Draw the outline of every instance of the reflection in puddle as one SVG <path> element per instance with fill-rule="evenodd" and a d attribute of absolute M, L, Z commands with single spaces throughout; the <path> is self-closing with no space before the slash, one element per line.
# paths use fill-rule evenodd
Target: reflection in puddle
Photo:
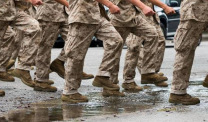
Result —
<path fill-rule="evenodd" d="M 162 91 L 152 91 L 149 89 L 144 91 L 146 92 L 126 94 L 126 97 L 119 98 L 115 97 L 110 97 L 106 98 L 102 97 L 100 93 L 94 92 L 95 93 L 90 93 L 86 96 L 88 96 L 90 101 L 88 103 L 76 104 L 71 104 L 64 102 L 63 102 L 59 99 L 57 99 L 35 103 L 31 104 L 31 108 L 19 110 L 11 111 L 4 117 L 9 121 L 17 122 L 20 121 L 27 122 L 31 121 L 38 122 L 45 122 L 52 121 L 69 120 L 74 118 L 92 116 L 98 115 L 113 114 L 132 112 L 145 110 L 150 108 L 155 107 L 156 103 L 162 103 L 164 99 L 164 94 L 169 92 L 166 91 L 168 90 Z"/>

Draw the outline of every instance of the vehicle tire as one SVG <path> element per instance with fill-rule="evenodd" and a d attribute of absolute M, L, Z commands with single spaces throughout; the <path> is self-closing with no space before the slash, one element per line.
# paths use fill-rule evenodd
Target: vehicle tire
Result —
<path fill-rule="evenodd" d="M 97 38 L 97 43 L 99 47 L 103 47 L 103 41 L 98 39 Z"/>
<path fill-rule="evenodd" d="M 198 46 L 200 46 L 202 39 L 202 34 L 198 42 Z"/>
<path fill-rule="evenodd" d="M 53 48 L 63 48 L 65 44 L 65 41 L 60 37 L 58 37 L 53 46 Z"/>
<path fill-rule="evenodd" d="M 97 47 L 97 41 L 93 40 L 92 39 L 90 46 L 91 47 Z"/>
<path fill-rule="evenodd" d="M 167 31 L 163 23 L 160 23 L 160 26 L 163 32 L 165 38 L 167 38 Z"/>

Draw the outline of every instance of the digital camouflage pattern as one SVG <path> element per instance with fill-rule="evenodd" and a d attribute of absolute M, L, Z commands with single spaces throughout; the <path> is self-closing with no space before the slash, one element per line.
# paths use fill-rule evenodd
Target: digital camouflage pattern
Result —
<path fill-rule="evenodd" d="M 121 37 L 115 29 L 112 24 L 103 17 L 101 18 L 102 17 L 98 18 L 100 20 L 99 24 L 94 24 L 74 23 L 69 25 L 68 41 L 66 42 L 65 47 L 65 51 L 67 58 L 67 60 L 65 68 L 66 72 L 65 79 L 65 84 L 63 92 L 64 95 L 77 93 L 77 90 L 80 86 L 82 75 L 85 56 L 87 52 L 89 46 L 94 35 L 98 38 L 102 40 L 103 40 L 104 46 L 104 54 L 97 76 L 103 76 L 110 77 L 114 73 L 118 73 L 119 68 L 119 64 L 120 58 L 123 42 Z M 97 13 L 96 11 L 95 14 Z"/>
<path fill-rule="evenodd" d="M 146 21 L 150 24 L 156 28 L 157 32 L 157 33 L 159 37 L 157 44 L 154 46 L 157 46 L 156 50 L 152 50 L 155 52 L 156 52 L 156 60 L 154 61 L 155 63 L 155 71 L 158 72 L 159 72 L 163 61 L 165 49 L 165 38 L 162 30 L 160 26 L 160 20 L 158 14 L 156 13 L 155 15 L 151 16 L 146 16 L 143 14 L 141 14 Z M 143 48 L 141 47 L 139 53 L 140 51 L 139 57 L 140 55 L 138 62 L 137 67 L 141 74 L 141 70 L 147 69 L 145 65 L 142 65 L 143 57 L 146 56 L 150 56 L 148 55 L 144 55 L 143 52 Z M 143 42 L 144 39 L 143 36 L 141 36 L 139 37 L 132 34 L 127 38 L 128 41 L 127 42 L 131 40 L 140 40 L 138 41 Z M 148 6 L 154 10 L 154 7 L 152 3 L 147 0 L 141 0 L 144 4 Z M 137 9 L 140 11 L 141 11 L 138 7 Z M 148 73 L 148 69 L 147 71 L 144 72 Z M 148 63 L 152 63 L 154 62 L 150 62 Z M 141 43 L 140 47 L 141 45 L 142 45 Z"/>
<path fill-rule="evenodd" d="M 42 29 L 42 37 L 38 50 L 36 58 L 36 80 L 41 81 L 43 82 L 48 80 L 49 78 L 49 73 L 51 58 L 51 50 L 59 34 L 60 34 L 63 40 L 67 40 L 67 36 L 69 31 L 69 26 L 67 20 L 67 18 L 65 18 L 65 22 L 56 22 L 42 21 L 38 21 L 40 22 L 40 26 Z M 64 55 L 64 51 L 62 48 L 62 51 L 59 57 L 59 58 L 64 59 L 65 59 Z"/>
<path fill-rule="evenodd" d="M 14 0 L 0 0 L 0 21 L 10 21 L 14 20 L 14 19 L 16 15 L 16 10 Z"/>
<path fill-rule="evenodd" d="M 5 31 L 5 30 L 2 29 L 4 28 L 0 29 L 0 41 L 1 39 L 0 44 L 0 72 L 5 72 L 6 70 L 6 66 L 10 58 L 10 56 L 13 50 L 14 50 L 14 46 L 13 44 L 15 39 L 15 35 L 16 35 L 15 31 L 9 26 L 6 30 L 6 32 L 7 33 L 3 34 Z M 1 25 L 0 23 L 0 27 L 4 27 Z"/>
<path fill-rule="evenodd" d="M 93 24 L 99 24 L 100 22 L 100 16 L 101 18 L 98 2 L 95 0 L 72 0 L 72 3 L 70 3 L 69 8 L 68 14 L 69 14 L 68 20 L 69 24 L 72 23 L 79 22 L 77 23 Z"/>
<path fill-rule="evenodd" d="M 180 20 L 195 20 L 201 22 L 207 22 L 208 20 L 208 1 L 206 0 L 183 0 L 182 4 L 181 2 L 181 7 L 180 12 L 181 16 Z"/>
<path fill-rule="evenodd" d="M 42 29 L 42 36 L 40 44 L 38 50 L 36 60 L 36 80 L 38 80 L 40 82 L 48 81 L 49 77 L 50 64 L 51 60 L 51 50 L 59 34 L 60 34 L 62 38 L 64 41 L 67 40 L 67 36 L 69 31 L 68 18 L 68 16 L 65 10 L 65 7 L 54 0 L 55 1 L 48 0 L 44 0 L 44 4 L 43 5 L 38 7 L 37 12 L 37 17 L 39 21 L 41 29 Z M 62 48 L 62 51 L 60 55 L 59 54 L 59 58 L 64 59 L 66 60 L 64 55 L 64 51 Z"/>
<path fill-rule="evenodd" d="M 186 90 L 189 84 L 189 80 L 193 63 L 194 58 L 195 50 L 198 44 L 198 41 L 201 35 L 208 26 L 208 16 L 207 12 L 208 8 L 208 2 L 204 0 L 184 0 L 181 5 L 181 18 L 182 20 L 179 25 L 174 39 L 175 45 L 176 54 L 175 59 L 173 75 L 173 80 L 171 89 L 171 93 L 178 94 L 187 94 Z"/>
<path fill-rule="evenodd" d="M 137 16 L 137 26 L 133 27 L 116 27 L 116 29 L 120 34 L 122 36 L 123 40 L 126 40 L 127 36 L 131 33 L 132 33 L 137 36 L 143 36 L 145 41 L 144 44 L 144 55 L 148 55 L 149 56 L 145 56 L 143 59 L 142 65 L 145 66 L 142 70 L 141 72 L 144 74 L 148 73 L 152 73 L 155 72 L 155 64 L 156 52 L 153 50 L 156 50 L 157 46 L 158 35 L 157 35 L 155 27 L 151 25 L 141 16 Z M 126 42 L 128 48 L 125 60 L 123 75 L 125 82 L 133 82 L 134 80 L 135 75 L 135 71 L 137 64 L 139 55 L 138 57 L 138 55 L 140 51 L 140 46 L 143 40 L 129 40 L 127 44 Z M 114 80 L 115 83 L 118 81 Z M 153 63 L 148 63 L 151 62 Z"/>
<path fill-rule="evenodd" d="M 121 0 L 117 5 L 120 9 L 120 14 L 109 14 L 109 16 L 111 20 L 111 22 L 114 26 L 119 27 L 132 27 L 137 26 L 137 24 L 134 20 L 136 19 L 136 15 L 138 14 L 138 11 L 136 11 L 135 6 L 126 0 Z M 110 0 L 114 3 L 115 3 L 118 1 Z"/>
<path fill-rule="evenodd" d="M 68 17 L 68 16 L 64 8 L 64 6 L 54 0 L 43 0 L 44 4 L 43 2 L 43 5 L 38 6 L 37 9 L 37 13 L 36 17 L 38 21 L 39 20 L 51 22 L 65 22 L 67 17 Z"/>

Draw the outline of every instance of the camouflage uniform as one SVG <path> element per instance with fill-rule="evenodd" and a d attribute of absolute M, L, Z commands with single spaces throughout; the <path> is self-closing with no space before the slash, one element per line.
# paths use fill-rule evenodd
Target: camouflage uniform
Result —
<path fill-rule="evenodd" d="M 101 16 L 99 8 L 98 2 L 94 0 L 75 0 L 70 4 L 69 11 L 69 19 L 68 17 L 69 27 L 68 40 L 65 45 L 65 53 L 67 57 L 67 60 L 65 68 L 66 70 L 65 81 L 66 79 L 65 86 L 63 92 L 64 95 L 74 94 L 77 93 L 77 89 L 80 87 L 82 75 L 84 60 L 86 54 L 89 46 L 94 35 L 98 38 L 104 42 L 104 50 L 105 50 L 103 59 L 98 72 L 97 76 L 102 76 L 111 77 L 113 71 L 118 69 L 114 67 L 119 65 L 121 51 L 122 49 L 122 42 L 123 42 L 121 37 L 111 23 Z"/>
<path fill-rule="evenodd" d="M 32 47 L 31 45 L 34 43 L 36 43 L 37 44 L 40 40 L 40 30 L 39 23 L 34 19 L 23 11 L 27 8 L 28 8 L 29 3 L 28 3 L 23 0 L 22 1 L 18 0 L 1 0 L 0 3 L 0 28 L 1 26 L 0 36 L 1 40 L 8 26 L 9 25 L 10 25 L 16 29 L 20 30 L 24 32 L 24 37 L 22 41 L 22 49 L 19 54 L 17 68 L 19 69 L 30 70 L 30 66 L 34 63 L 33 58 L 36 54 L 37 45 Z"/>
<path fill-rule="evenodd" d="M 67 40 L 67 36 L 69 29 L 68 21 L 67 20 L 68 16 L 65 10 L 65 7 L 54 0 L 43 0 L 44 4 L 38 7 L 36 17 L 40 24 L 40 26 L 42 29 L 42 37 L 38 50 L 36 60 L 36 80 L 40 82 L 43 82 L 48 80 L 49 78 L 49 72 L 51 57 L 51 50 L 53 46 L 55 41 L 60 33 L 61 37 L 62 35 L 63 40 Z M 58 58 L 65 61 L 64 55 L 64 51 L 62 48 L 62 51 L 59 57 Z"/>
<path fill-rule="evenodd" d="M 165 38 L 162 30 L 160 26 L 160 20 L 158 15 L 157 13 L 153 16 L 147 16 L 143 15 L 144 19 L 145 17 L 146 19 L 150 24 L 156 28 L 158 36 L 159 36 L 158 42 L 157 42 L 158 44 L 154 46 L 157 46 L 157 49 L 155 51 L 157 52 L 156 55 L 157 60 L 155 62 L 154 60 L 155 66 L 155 71 L 158 72 L 159 72 L 163 61 L 165 49 Z M 140 55 L 137 66 L 138 69 L 141 73 L 141 70 L 146 70 L 146 72 L 148 72 L 148 68 L 146 68 L 146 65 L 142 65 L 143 57 L 144 53 L 143 55 L 143 48 L 140 48 Z M 133 34 L 131 35 L 127 38 L 128 42 L 131 40 L 143 40 L 142 37 L 134 36 Z M 154 10 L 154 5 L 151 3 L 147 1 L 149 0 L 141 0 L 144 4 L 150 7 Z M 150 63 L 152 63 L 151 61 Z"/>
<path fill-rule="evenodd" d="M 140 71 L 144 74 L 152 72 L 155 72 L 155 65 L 154 63 L 150 64 L 149 62 L 154 62 L 155 60 L 155 51 L 157 47 L 157 43 L 158 37 L 155 27 L 151 25 L 145 20 L 140 12 L 136 8 L 136 7 L 129 2 L 125 0 L 121 1 L 117 3 L 118 7 L 121 9 L 121 14 L 114 15 L 110 15 L 111 21 L 112 23 L 115 27 L 118 32 L 119 32 L 123 39 L 125 41 L 127 37 L 130 33 L 132 33 L 137 36 L 143 36 L 145 41 L 144 46 L 144 55 L 150 55 L 143 58 L 143 63 L 142 65 L 147 67 L 149 71 L 144 70 Z M 129 83 L 134 82 L 135 70 L 138 60 L 139 48 L 142 40 L 131 40 L 133 41 L 129 42 L 128 49 L 128 54 L 126 55 L 126 59 L 124 69 L 124 76 L 125 82 Z M 117 80 L 118 73 L 116 72 L 112 74 L 114 75 L 112 79 L 114 83 L 118 83 L 118 78 Z M 113 1 L 116 5 L 115 1 L 117 0 Z"/>
<path fill-rule="evenodd" d="M 14 46 L 13 44 L 15 39 L 15 35 L 16 35 L 15 31 L 9 26 L 6 31 L 4 36 L 1 40 L 3 41 L 0 41 L 0 72 L 5 72 L 6 70 L 6 66 L 9 60 L 13 50 L 14 50 Z M 1 30 L 0 32 L 1 34 Z"/>
<path fill-rule="evenodd" d="M 19 52 L 21 48 L 21 44 L 23 37 L 23 32 L 21 30 L 17 30 L 16 28 L 16 35 L 14 43 L 14 47 L 15 47 L 12 54 L 11 58 L 12 60 L 16 60 L 16 59 L 18 56 Z M 28 7 L 30 8 L 25 10 L 25 11 L 27 14 L 33 16 L 31 17 L 35 17 L 35 8 L 33 7 Z"/>
<path fill-rule="evenodd" d="M 189 84 L 189 80 L 192 66 L 196 47 L 197 47 L 199 38 L 203 31 L 207 28 L 208 24 L 208 1 L 204 0 L 184 0 L 181 5 L 181 21 L 177 30 L 174 41 L 175 43 L 175 47 L 176 53 L 174 67 L 173 76 L 173 80 L 171 89 L 171 93 L 178 94 L 186 94 L 186 90 Z"/>

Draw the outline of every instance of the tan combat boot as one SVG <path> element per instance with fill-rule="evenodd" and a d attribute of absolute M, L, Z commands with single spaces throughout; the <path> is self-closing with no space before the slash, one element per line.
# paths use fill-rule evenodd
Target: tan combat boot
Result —
<path fill-rule="evenodd" d="M 74 94 L 66 95 L 62 94 L 61 99 L 62 101 L 74 103 L 87 102 L 88 102 L 88 98 L 87 97 L 80 94 L 80 93 L 76 93 Z"/>
<path fill-rule="evenodd" d="M 14 69 L 11 73 L 11 75 L 15 77 L 20 78 L 23 83 L 28 86 L 33 87 L 35 86 L 35 84 L 31 77 L 30 72 L 30 71 L 19 69 Z"/>
<path fill-rule="evenodd" d="M 5 92 L 2 90 L 0 90 L 0 96 L 5 96 Z"/>
<path fill-rule="evenodd" d="M 143 88 L 139 86 L 134 82 L 130 82 L 132 83 L 123 83 L 122 86 L 123 87 L 125 91 L 134 92 L 138 92 L 143 90 Z"/>
<path fill-rule="evenodd" d="M 203 83 L 203 86 L 208 88 L 208 75 L 207 75 Z"/>
<path fill-rule="evenodd" d="M 6 72 L 0 72 L 0 79 L 1 81 L 14 82 L 15 80 L 11 75 Z"/>
<path fill-rule="evenodd" d="M 94 75 L 85 73 L 86 72 L 83 72 L 82 77 L 83 81 L 85 79 L 90 79 L 94 78 Z"/>
<path fill-rule="evenodd" d="M 111 82 L 109 77 L 97 76 L 96 76 L 92 84 L 94 86 L 98 87 L 102 87 L 109 90 L 118 90 L 121 88 L 116 84 L 111 83 Z"/>
<path fill-rule="evenodd" d="M 108 97 L 112 96 L 117 97 L 123 97 L 126 95 L 124 93 L 119 91 L 120 90 L 109 90 L 104 88 L 102 94 L 104 97 Z"/>
<path fill-rule="evenodd" d="M 153 84 L 158 83 L 169 80 L 166 78 L 168 77 L 164 77 L 159 75 L 155 73 L 151 73 L 149 74 L 142 74 L 141 77 L 141 84 Z"/>
<path fill-rule="evenodd" d="M 155 83 L 156 86 L 163 87 L 168 87 L 168 85 L 164 80 L 163 82 Z"/>
<path fill-rule="evenodd" d="M 52 87 L 49 83 L 45 82 L 40 82 L 36 80 L 35 79 L 35 84 L 34 91 L 38 91 L 49 92 L 56 92 L 57 90 L 57 88 L 53 86 Z"/>
<path fill-rule="evenodd" d="M 52 72 L 56 72 L 60 77 L 64 79 L 65 72 L 64 63 L 66 63 L 58 59 L 56 59 L 51 63 L 50 68 Z"/>
<path fill-rule="evenodd" d="M 13 65 L 14 67 L 15 61 L 15 60 L 10 59 L 8 63 L 7 64 L 6 69 L 10 69 Z"/>
<path fill-rule="evenodd" d="M 161 76 L 164 76 L 164 73 L 160 72 L 156 73 Z"/>
<path fill-rule="evenodd" d="M 197 98 L 190 96 L 192 95 L 187 94 L 181 95 L 173 94 L 171 93 L 169 98 L 169 102 L 172 103 L 180 104 L 187 105 L 194 105 L 200 103 L 200 100 Z"/>
<path fill-rule="evenodd" d="M 46 82 L 50 85 L 54 84 L 54 81 L 50 80 L 49 80 Z"/>

